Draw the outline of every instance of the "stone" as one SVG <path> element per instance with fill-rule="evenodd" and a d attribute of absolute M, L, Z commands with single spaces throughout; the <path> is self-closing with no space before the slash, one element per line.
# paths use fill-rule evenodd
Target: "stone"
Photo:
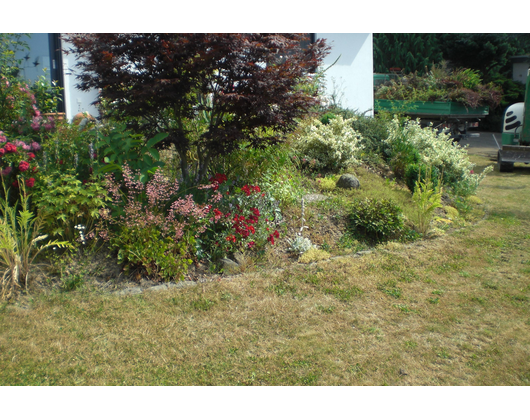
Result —
<path fill-rule="evenodd" d="M 336 184 L 337 187 L 348 189 L 357 189 L 360 187 L 360 183 L 356 176 L 352 174 L 343 174 L 339 179 Z"/>
<path fill-rule="evenodd" d="M 225 273 L 237 273 L 239 270 L 239 264 L 236 262 L 228 258 L 224 258 L 220 260 L 223 265 L 223 269 Z"/>

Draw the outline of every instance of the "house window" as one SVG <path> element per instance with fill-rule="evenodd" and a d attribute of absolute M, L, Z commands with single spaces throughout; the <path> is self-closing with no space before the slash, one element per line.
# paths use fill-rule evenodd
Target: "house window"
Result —
<path fill-rule="evenodd" d="M 21 60 L 18 76 L 31 84 L 44 75 L 50 83 L 53 80 L 57 82 L 60 87 L 64 88 L 63 71 L 61 48 L 61 44 L 59 34 L 49 33 L 33 33 L 28 36 L 23 36 L 21 40 L 25 41 L 29 48 L 16 52 L 16 58 Z M 58 112 L 64 112 L 64 96 L 63 100 L 58 103 Z"/>

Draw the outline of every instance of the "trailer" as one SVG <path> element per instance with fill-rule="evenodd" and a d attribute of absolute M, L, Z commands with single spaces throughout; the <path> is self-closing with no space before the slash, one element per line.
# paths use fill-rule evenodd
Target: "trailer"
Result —
<path fill-rule="evenodd" d="M 473 134 L 468 133 L 468 129 L 478 127 L 480 121 L 489 114 L 489 107 L 483 106 L 473 108 L 467 107 L 461 103 L 453 102 L 434 101 L 430 102 L 380 99 L 375 99 L 374 104 L 375 113 L 383 111 L 403 114 L 413 119 L 419 119 L 422 126 L 428 126 L 432 124 L 433 128 L 440 130 L 445 130 L 450 134 L 453 141 L 458 142 Z"/>
<path fill-rule="evenodd" d="M 508 107 L 504 114 L 503 123 L 502 142 L 499 148 L 497 160 L 499 171 L 504 172 L 511 172 L 514 168 L 514 163 L 519 162 L 527 164 L 530 162 L 530 106 L 526 106 L 530 99 L 530 69 L 526 80 L 525 101 L 521 103 L 516 103 Z"/>

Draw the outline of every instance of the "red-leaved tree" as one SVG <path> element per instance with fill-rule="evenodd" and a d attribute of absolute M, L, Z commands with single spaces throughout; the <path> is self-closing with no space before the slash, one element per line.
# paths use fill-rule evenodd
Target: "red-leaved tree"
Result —
<path fill-rule="evenodd" d="M 281 141 L 283 135 L 294 128 L 297 120 L 318 103 L 317 91 L 305 87 L 311 84 L 310 75 L 315 72 L 330 49 L 322 39 L 310 44 L 304 34 L 192 34 L 178 33 L 166 34 L 72 34 L 65 38 L 73 47 L 68 51 L 77 55 L 80 72 L 78 87 L 83 90 L 99 89 L 102 97 L 110 105 L 106 111 L 116 119 L 126 121 L 131 128 L 149 137 L 158 132 L 168 132 L 166 143 L 173 143 L 180 156 L 182 175 L 185 180 L 201 180 L 207 175 L 208 167 L 216 156 L 230 153 L 243 141 L 249 141 L 254 148 Z M 203 119 L 202 131 L 196 136 L 191 136 L 190 121 Z M 190 151 L 196 152 L 197 160 L 190 161 Z"/>

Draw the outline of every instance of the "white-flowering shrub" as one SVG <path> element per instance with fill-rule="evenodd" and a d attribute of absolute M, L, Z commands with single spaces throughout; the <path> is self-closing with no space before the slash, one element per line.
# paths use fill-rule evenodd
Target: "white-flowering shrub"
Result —
<path fill-rule="evenodd" d="M 330 120 L 328 124 L 324 124 L 318 120 L 314 120 L 307 122 L 301 124 L 301 133 L 296 136 L 293 145 L 294 149 L 299 155 L 299 159 L 317 168 L 327 168 L 332 169 L 345 167 L 359 163 L 361 151 L 363 147 L 361 143 L 362 138 L 361 134 L 356 131 L 351 127 L 351 123 L 356 118 L 344 119 L 339 115 Z"/>
<path fill-rule="evenodd" d="M 469 160 L 468 153 L 466 148 L 452 142 L 449 134 L 439 133 L 431 127 L 421 127 L 419 120 L 407 120 L 403 125 L 395 117 L 388 126 L 389 137 L 384 141 L 388 153 L 392 150 L 393 142 L 405 139 L 419 151 L 421 162 L 429 166 L 436 167 L 443 176 L 444 183 L 450 186 L 456 194 L 466 196 L 473 194 L 484 177 L 493 169 L 492 165 L 488 167 L 480 174 L 475 174 L 473 170 L 475 165 Z"/>

